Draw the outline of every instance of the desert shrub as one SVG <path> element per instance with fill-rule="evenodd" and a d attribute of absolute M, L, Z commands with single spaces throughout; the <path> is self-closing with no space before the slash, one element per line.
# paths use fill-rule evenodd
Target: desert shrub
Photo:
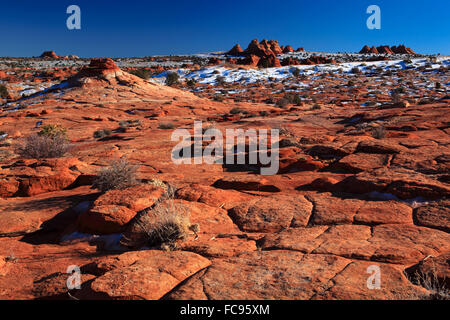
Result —
<path fill-rule="evenodd" d="M 0 98 L 4 98 L 4 99 L 8 98 L 9 94 L 8 90 L 7 89 L 4 85 L 0 85 Z"/>
<path fill-rule="evenodd" d="M 361 74 L 361 72 L 360 68 L 359 68 L 355 66 L 355 67 L 352 68 L 351 71 L 352 74 Z"/>
<path fill-rule="evenodd" d="M 405 273 L 409 281 L 417 285 L 421 286 L 427 290 L 425 293 L 411 290 L 407 290 L 394 294 L 393 299 L 398 300 L 450 300 L 450 290 L 446 287 L 445 281 L 440 280 L 438 276 L 436 270 L 434 265 L 433 269 L 426 273 L 416 271 L 413 275 Z"/>
<path fill-rule="evenodd" d="M 298 78 L 300 75 L 300 70 L 298 68 L 294 68 L 292 72 L 292 75 L 296 78 Z"/>
<path fill-rule="evenodd" d="M 61 126 L 62 125 L 57 125 L 49 124 L 51 125 L 46 125 L 42 127 L 40 133 L 39 131 L 38 135 L 43 136 L 53 137 L 60 136 L 66 138 L 67 138 L 67 129 Z"/>
<path fill-rule="evenodd" d="M 110 136 L 112 134 L 111 130 L 107 129 L 101 129 L 103 130 L 99 130 L 95 131 L 93 135 L 95 139 L 96 138 L 100 139 Z"/>
<path fill-rule="evenodd" d="M 398 104 L 401 100 L 401 96 L 399 92 L 396 90 L 395 90 L 391 92 L 391 97 L 392 101 L 394 104 Z"/>
<path fill-rule="evenodd" d="M 161 122 L 160 124 L 159 122 L 158 128 L 161 129 L 173 129 L 175 128 L 175 124 L 171 122 Z"/>
<path fill-rule="evenodd" d="M 223 76 L 216 76 L 216 81 L 218 85 L 222 86 L 226 84 L 225 77 Z"/>
<path fill-rule="evenodd" d="M 186 207 L 181 202 L 177 202 L 172 199 L 170 199 L 162 203 L 157 204 L 148 214 L 138 217 L 135 221 L 144 232 L 144 239 L 147 246 L 152 247 L 158 247 L 167 250 L 171 250 L 176 249 L 177 242 L 180 241 L 186 240 L 191 233 L 196 235 L 199 230 L 199 224 L 191 224 L 189 218 Z"/>
<path fill-rule="evenodd" d="M 129 73 L 141 78 L 145 80 L 148 80 L 150 77 L 151 76 L 150 71 L 143 68 L 138 68 L 140 69 L 130 71 Z"/>
<path fill-rule="evenodd" d="M 119 124 L 120 128 L 121 128 L 138 127 L 142 125 L 141 121 L 138 119 L 134 120 L 124 120 L 119 122 Z"/>
<path fill-rule="evenodd" d="M 244 113 L 244 110 L 238 107 L 235 107 L 230 110 L 230 114 L 237 114 Z"/>
<path fill-rule="evenodd" d="M 437 89 L 441 89 L 442 86 L 440 82 L 436 82 L 435 84 L 435 88 Z"/>
<path fill-rule="evenodd" d="M 290 129 L 286 127 L 280 127 L 275 129 L 279 130 L 279 136 L 283 137 L 294 138 L 295 136 L 291 129 Z"/>
<path fill-rule="evenodd" d="M 288 93 L 283 97 L 289 101 L 289 103 L 296 105 L 301 105 L 302 101 L 299 95 L 300 94 L 294 93 Z"/>
<path fill-rule="evenodd" d="M 138 166 L 132 164 L 126 159 L 119 159 L 111 162 L 109 166 L 100 170 L 93 184 L 94 187 L 104 192 L 110 190 L 120 189 L 124 189 L 133 186 L 137 184 L 137 173 Z"/>
<path fill-rule="evenodd" d="M 186 85 L 192 88 L 193 86 L 194 88 L 197 82 L 193 79 L 189 79 L 186 81 Z"/>
<path fill-rule="evenodd" d="M 178 83 L 179 81 L 179 77 L 178 73 L 174 72 L 169 72 L 167 73 L 166 82 L 165 80 L 166 85 L 171 86 Z"/>
<path fill-rule="evenodd" d="M 54 135 L 56 136 L 41 134 L 36 134 L 26 138 L 25 143 L 17 149 L 17 153 L 21 156 L 25 158 L 35 159 L 50 158 L 58 158 L 62 157 L 66 154 L 70 147 L 70 145 L 66 137 L 62 135 Z"/>
<path fill-rule="evenodd" d="M 214 95 L 212 99 L 215 101 L 219 102 L 223 102 L 224 100 L 224 99 L 223 95 L 217 94 L 215 95 Z"/>
<path fill-rule="evenodd" d="M 374 128 L 371 133 L 372 133 L 372 136 L 377 139 L 382 139 L 386 137 L 386 131 L 384 127 L 383 126 L 379 126 L 379 127 Z"/>
<path fill-rule="evenodd" d="M 309 109 L 312 110 L 319 110 L 323 108 L 319 105 L 317 104 L 315 104 Z"/>
<path fill-rule="evenodd" d="M 284 98 L 279 99 L 276 103 L 276 106 L 282 108 L 286 107 L 289 103 L 290 103 L 288 99 Z"/>
<path fill-rule="evenodd" d="M 162 181 L 162 180 L 155 178 L 154 178 L 147 182 L 147 183 L 153 186 L 167 190 L 168 188 L 167 184 Z"/>

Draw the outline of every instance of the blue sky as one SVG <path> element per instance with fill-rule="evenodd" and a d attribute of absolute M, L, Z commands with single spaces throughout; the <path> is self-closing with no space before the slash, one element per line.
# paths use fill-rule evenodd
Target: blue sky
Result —
<path fill-rule="evenodd" d="M 76 0 L 2 1 L 0 13 L 0 56 L 36 56 L 47 50 L 53 50 L 59 55 L 74 54 L 83 57 L 125 57 L 167 54 L 184 54 L 227 50 L 239 42 L 244 49 L 252 39 L 278 39 L 281 45 L 290 43 L 294 48 L 303 47 L 308 50 L 336 52 L 343 51 L 354 52 L 360 50 L 364 44 L 375 45 L 393 45 L 403 43 L 420 53 L 433 53 L 450 54 L 450 0 L 326 0 L 288 0 L 280 1 L 258 0 L 223 1 L 209 0 L 136 1 Z M 66 8 L 72 4 L 80 5 L 82 15 L 82 29 L 69 31 L 66 26 Z M 382 30 L 368 30 L 365 22 L 369 16 L 366 12 L 367 7 L 373 3 L 381 7 Z"/>

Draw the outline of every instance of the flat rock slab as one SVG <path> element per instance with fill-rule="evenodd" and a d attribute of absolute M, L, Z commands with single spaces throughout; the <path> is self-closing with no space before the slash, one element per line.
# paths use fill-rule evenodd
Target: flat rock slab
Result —
<path fill-rule="evenodd" d="M 158 300 L 187 278 L 210 265 L 210 261 L 194 253 L 180 251 L 172 252 L 156 251 L 152 251 L 128 252 L 114 258 L 106 258 L 97 262 L 94 266 L 89 266 L 98 272 L 103 274 L 95 279 L 85 291 L 81 294 L 91 299 L 109 299 L 132 300 Z"/>
<path fill-rule="evenodd" d="M 402 272 L 402 268 L 383 264 L 379 264 L 383 280 L 381 290 L 372 290 L 367 287 L 367 280 L 370 275 L 366 271 L 371 262 L 357 262 L 333 255 L 305 254 L 299 252 L 282 250 L 275 250 L 252 253 L 229 259 L 214 260 L 213 264 L 205 271 L 197 274 L 185 282 L 171 293 L 167 298 L 181 300 L 200 299 L 219 300 L 223 299 L 236 300 L 245 300 L 249 299 L 260 300 L 298 300 L 345 297 L 349 299 L 379 299 L 384 298 L 388 295 L 405 289 L 420 290 L 408 282 Z"/>
<path fill-rule="evenodd" d="M 415 221 L 419 225 L 442 230 L 450 233 L 450 200 L 444 200 L 437 202 L 428 204 L 424 206 L 417 208 L 414 214 Z"/>
<path fill-rule="evenodd" d="M 312 212 L 313 206 L 306 198 L 300 195 L 276 195 L 253 200 L 242 204 L 230 210 L 230 216 L 243 231 L 258 232 L 269 232 L 278 231 L 284 228 L 300 226 L 307 226 L 309 219 Z"/>
<path fill-rule="evenodd" d="M 191 185 L 178 189 L 176 193 L 177 198 L 189 201 L 195 201 L 199 202 L 204 203 L 213 207 L 222 207 L 227 210 L 230 209 L 240 202 L 243 202 L 253 198 L 253 196 L 245 194 L 241 192 L 234 190 L 228 190 L 206 186 L 198 184 L 191 184 Z"/>
<path fill-rule="evenodd" d="M 406 265 L 416 263 L 429 255 L 437 255 L 450 249 L 450 234 L 441 231 L 409 225 L 390 224 L 372 227 L 359 225 L 342 225 L 327 227 L 321 226 L 306 228 L 294 228 L 283 231 L 277 234 L 269 234 L 260 240 L 260 246 L 264 249 L 287 249 L 300 251 L 304 253 L 327 254 L 332 254 L 352 259 L 356 259 Z"/>
<path fill-rule="evenodd" d="M 345 199 L 334 197 L 327 193 L 322 194 L 315 194 L 307 197 L 314 203 L 314 209 L 311 223 L 315 225 L 325 225 L 348 224 L 352 223 L 369 225 L 400 223 L 398 224 L 413 224 L 412 214 L 413 210 L 410 206 L 398 201 L 366 201 L 351 198 Z"/>
<path fill-rule="evenodd" d="M 336 185 L 337 190 L 344 192 L 359 194 L 369 193 L 375 191 L 383 193 L 390 193 L 395 195 L 401 199 L 412 199 L 418 197 L 422 197 L 426 199 L 440 199 L 450 195 L 450 187 L 446 184 L 438 181 L 429 176 L 411 170 L 403 169 L 396 169 L 380 168 L 367 172 L 363 172 L 345 179 Z"/>
<path fill-rule="evenodd" d="M 182 250 L 194 252 L 208 258 L 230 257 L 249 252 L 256 251 L 257 249 L 255 241 L 246 238 L 244 234 L 243 237 L 236 235 L 219 235 L 216 237 L 211 237 L 211 235 L 201 235 L 198 239 L 189 241 L 182 243 L 180 247 Z"/>
<path fill-rule="evenodd" d="M 320 293 L 312 298 L 316 300 L 389 300 L 414 299 L 426 295 L 427 291 L 420 287 L 413 285 L 406 277 L 403 273 L 403 267 L 388 264 L 359 261 L 353 261 L 341 272 L 333 278 L 333 283 L 327 291 Z M 374 268 L 378 268 L 380 277 L 379 290 L 375 286 L 375 280 L 369 279 L 370 275 L 374 275 Z"/>
<path fill-rule="evenodd" d="M 275 186 L 270 185 L 268 180 L 260 176 L 252 175 L 240 176 L 228 177 L 222 178 L 216 181 L 212 186 L 217 188 L 224 189 L 231 189 L 241 191 L 254 191 L 277 192 L 281 191 Z"/>
<path fill-rule="evenodd" d="M 41 228 L 42 224 L 63 213 L 69 213 L 67 210 L 88 198 L 94 193 L 89 187 L 81 187 L 73 190 L 57 191 L 39 195 L 32 198 L 12 198 L 5 200 L 0 199 L 0 236 L 11 236 L 15 234 L 24 234 L 33 232 Z"/>

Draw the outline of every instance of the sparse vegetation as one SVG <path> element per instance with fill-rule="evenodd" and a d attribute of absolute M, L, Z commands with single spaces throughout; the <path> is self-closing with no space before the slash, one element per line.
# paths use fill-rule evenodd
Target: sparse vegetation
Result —
<path fill-rule="evenodd" d="M 280 108 L 284 108 L 285 107 L 289 104 L 289 100 L 285 98 L 283 98 L 279 99 L 276 103 L 276 106 Z"/>
<path fill-rule="evenodd" d="M 415 284 L 421 286 L 428 291 L 425 293 L 409 290 L 395 294 L 393 298 L 396 300 L 450 300 L 450 290 L 446 287 L 445 281 L 440 280 L 438 276 L 436 270 L 434 265 L 431 271 L 424 274 L 424 273 L 416 271 L 413 275 L 406 274 L 410 282 Z"/>
<path fill-rule="evenodd" d="M 226 84 L 225 77 L 223 76 L 216 76 L 216 81 L 218 85 L 222 86 Z"/>
<path fill-rule="evenodd" d="M 361 69 L 355 66 L 355 67 L 352 68 L 351 71 L 352 74 L 361 74 Z"/>
<path fill-rule="evenodd" d="M 159 129 L 173 129 L 175 128 L 175 124 L 171 122 L 160 122 L 158 126 Z"/>
<path fill-rule="evenodd" d="M 148 80 L 151 76 L 151 75 L 150 71 L 143 68 L 138 68 L 140 69 L 133 70 L 129 72 L 129 73 L 141 78 L 145 80 Z"/>
<path fill-rule="evenodd" d="M 136 120 L 128 120 L 120 121 L 119 124 L 120 128 L 121 128 L 138 127 L 142 126 L 142 124 L 140 120 L 138 119 L 134 119 Z"/>
<path fill-rule="evenodd" d="M 195 86 L 197 83 L 195 79 L 188 79 L 186 82 L 186 84 L 187 86 L 192 88 L 195 87 Z"/>
<path fill-rule="evenodd" d="M 230 110 L 230 114 L 237 114 L 244 113 L 244 110 L 238 107 L 235 107 Z"/>
<path fill-rule="evenodd" d="M 147 182 L 147 183 L 156 187 L 161 188 L 167 190 L 168 188 L 167 184 L 162 181 L 162 180 L 155 178 L 154 178 Z"/>
<path fill-rule="evenodd" d="M 35 159 L 50 158 L 58 158 L 62 157 L 66 154 L 70 147 L 70 145 L 66 137 L 62 135 L 42 135 L 36 134 L 31 136 L 27 137 L 24 144 L 18 148 L 16 152 L 21 156 L 25 158 Z"/>
<path fill-rule="evenodd" d="M 169 72 L 167 73 L 166 82 L 165 80 L 166 85 L 171 86 L 172 86 L 179 83 L 179 77 L 178 73 L 174 72 Z"/>
<path fill-rule="evenodd" d="M 386 132 L 385 128 L 383 126 L 379 126 L 379 127 L 374 128 L 371 133 L 372 133 L 372 136 L 377 139 L 381 139 L 385 138 L 387 133 Z"/>
<path fill-rule="evenodd" d="M 100 170 L 96 179 L 93 184 L 94 187 L 104 192 L 109 190 L 124 189 L 133 186 L 137 184 L 137 172 L 138 166 L 131 164 L 127 159 L 123 158 L 123 159 L 112 161 L 109 166 Z"/>
<path fill-rule="evenodd" d="M 157 247 L 166 250 L 172 250 L 176 249 L 178 241 L 186 240 L 191 233 L 196 235 L 199 231 L 199 224 L 191 224 L 189 218 L 186 207 L 180 202 L 170 199 L 162 203 L 157 204 L 151 211 L 151 214 L 146 214 L 136 221 L 145 233 L 146 237 L 147 246 L 152 247 Z"/>
<path fill-rule="evenodd" d="M 9 97 L 9 93 L 6 87 L 6 86 L 0 84 L 0 98 L 4 98 L 5 99 Z"/>
<path fill-rule="evenodd" d="M 67 129 L 61 126 L 62 125 L 57 125 L 49 124 L 51 125 L 46 125 L 42 127 L 40 132 L 37 134 L 40 136 L 45 136 L 54 138 L 55 137 L 60 136 L 66 138 L 67 138 Z"/>
<path fill-rule="evenodd" d="M 217 94 L 213 96 L 213 100 L 219 102 L 223 102 L 224 100 L 224 99 L 223 95 Z"/>
<path fill-rule="evenodd" d="M 101 129 L 103 130 L 98 130 L 94 132 L 93 136 L 95 137 L 93 138 L 101 139 L 110 136 L 112 133 L 112 131 L 108 129 Z"/>

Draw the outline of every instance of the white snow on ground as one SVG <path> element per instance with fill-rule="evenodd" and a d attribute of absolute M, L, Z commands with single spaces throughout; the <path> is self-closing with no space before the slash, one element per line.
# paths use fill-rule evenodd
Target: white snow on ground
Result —
<path fill-rule="evenodd" d="M 372 192 L 368 194 L 368 196 L 373 199 L 384 200 L 389 201 L 387 200 L 392 200 L 404 202 L 405 203 L 412 207 L 413 209 L 429 204 L 431 201 L 425 199 L 421 197 L 418 197 L 411 199 L 402 200 L 393 194 L 389 193 L 382 193 L 375 191 Z"/>
<path fill-rule="evenodd" d="M 430 65 L 428 59 L 421 58 L 415 59 L 411 59 L 411 65 L 402 60 L 363 62 L 353 62 L 334 64 L 306 65 L 278 67 L 274 68 L 258 69 L 247 69 L 243 68 L 235 69 L 226 68 L 222 66 L 213 66 L 194 71 L 182 68 L 175 70 L 163 72 L 153 77 L 154 82 L 163 83 L 167 76 L 168 72 L 177 72 L 182 80 L 192 79 L 202 84 L 215 84 L 218 76 L 223 77 L 225 82 L 241 83 L 245 84 L 268 80 L 272 78 L 277 81 L 291 78 L 295 69 L 299 70 L 301 74 L 309 76 L 331 72 L 337 74 L 352 74 L 352 69 L 358 67 L 363 74 L 375 72 L 375 68 L 383 68 L 384 71 L 397 69 L 400 70 L 410 68 L 415 68 L 428 66 L 429 69 L 437 70 L 441 67 L 450 65 L 450 59 L 447 57 L 438 57 L 436 63 Z"/>
<path fill-rule="evenodd" d="M 89 234 L 74 232 L 75 233 L 68 234 L 62 237 L 60 241 L 61 244 L 68 244 L 80 242 L 84 242 L 95 243 L 102 246 L 104 250 L 117 251 L 123 250 L 119 243 L 122 237 L 122 234 L 98 235 Z"/>

